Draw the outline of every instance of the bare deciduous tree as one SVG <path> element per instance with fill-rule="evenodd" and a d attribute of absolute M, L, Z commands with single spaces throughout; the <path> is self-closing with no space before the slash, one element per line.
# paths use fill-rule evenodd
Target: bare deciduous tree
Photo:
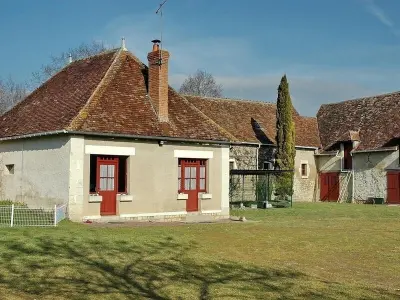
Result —
<path fill-rule="evenodd" d="M 10 77 L 5 81 L 0 78 L 0 115 L 1 115 L 6 111 L 22 100 L 27 94 L 27 89 L 25 84 L 21 84 L 17 83 Z"/>
<path fill-rule="evenodd" d="M 90 44 L 83 43 L 79 46 L 75 48 L 70 48 L 68 51 L 64 52 L 57 56 L 51 56 L 48 64 L 43 65 L 39 71 L 32 73 L 32 83 L 33 87 L 37 87 L 47 80 L 65 66 L 68 61 L 70 54 L 73 60 L 85 58 L 102 52 L 108 50 L 108 49 L 103 42 L 92 41 Z"/>
<path fill-rule="evenodd" d="M 62 53 L 58 56 L 51 56 L 49 64 L 42 65 L 40 71 L 32 73 L 32 79 L 30 83 L 17 83 L 10 77 L 6 82 L 0 78 L 0 115 L 1 115 L 27 96 L 28 90 L 33 90 L 47 80 L 65 66 L 68 61 L 69 55 L 71 54 L 73 60 L 85 58 L 102 52 L 109 49 L 101 42 L 93 41 L 89 44 L 83 43 L 79 46 L 75 48 L 71 48 L 67 51 Z"/>
<path fill-rule="evenodd" d="M 179 91 L 183 94 L 200 96 L 209 97 L 223 97 L 223 89 L 221 84 L 217 84 L 213 76 L 205 71 L 201 70 L 197 70 L 194 75 L 190 75 L 182 84 Z"/>

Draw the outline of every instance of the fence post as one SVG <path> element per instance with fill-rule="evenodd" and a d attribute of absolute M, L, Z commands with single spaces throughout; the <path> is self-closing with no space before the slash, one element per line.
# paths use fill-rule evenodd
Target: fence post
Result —
<path fill-rule="evenodd" d="M 293 184 L 294 186 L 294 169 L 292 173 L 291 171 L 291 191 L 290 196 L 291 194 L 290 199 L 290 207 L 294 206 L 293 205 L 293 197 L 294 189 Z"/>
<path fill-rule="evenodd" d="M 57 226 L 57 206 L 55 203 L 54 208 L 54 226 Z"/>
<path fill-rule="evenodd" d="M 267 173 L 267 198 L 266 207 L 264 208 L 269 208 L 267 207 L 268 205 L 271 201 L 270 196 L 270 173 Z"/>
<path fill-rule="evenodd" d="M 14 204 L 12 204 L 11 209 L 11 216 L 10 227 L 13 227 L 14 223 Z"/>

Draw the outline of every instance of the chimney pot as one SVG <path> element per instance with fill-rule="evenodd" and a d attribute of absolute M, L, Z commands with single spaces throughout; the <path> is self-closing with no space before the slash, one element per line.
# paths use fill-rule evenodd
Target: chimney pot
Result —
<path fill-rule="evenodd" d="M 154 51 L 152 52 L 159 51 L 160 47 L 160 45 L 161 41 L 157 39 L 153 40 L 152 39 L 153 47 L 152 51 Z"/>

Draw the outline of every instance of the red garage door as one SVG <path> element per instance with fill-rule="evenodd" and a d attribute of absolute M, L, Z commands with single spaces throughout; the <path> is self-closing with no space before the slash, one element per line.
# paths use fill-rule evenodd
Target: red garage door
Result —
<path fill-rule="evenodd" d="M 390 204 L 400 204 L 400 172 L 388 172 L 387 175 L 387 203 Z"/>
<path fill-rule="evenodd" d="M 339 173 L 337 172 L 332 172 L 328 173 L 321 173 L 320 176 L 320 200 L 323 201 L 333 202 L 337 202 L 339 198 Z"/>

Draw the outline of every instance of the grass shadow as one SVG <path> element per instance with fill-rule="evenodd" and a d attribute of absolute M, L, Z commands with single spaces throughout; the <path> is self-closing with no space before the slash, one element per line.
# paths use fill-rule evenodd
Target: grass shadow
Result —
<path fill-rule="evenodd" d="M 54 238 L 50 236 L 37 236 L 25 233 L 24 239 L 8 239 L 2 247 L 2 255 L 0 259 L 0 288 L 22 296 L 31 296 L 37 299 L 207 299 L 351 299 L 353 295 L 340 285 L 316 280 L 296 271 L 264 268 L 227 261 L 198 260 L 193 253 L 197 246 L 194 241 L 183 243 L 171 237 L 162 237 L 148 241 L 122 240 L 112 236 L 108 239 L 90 238 L 76 238 L 69 236 Z M 363 288 L 359 293 L 361 299 L 375 299 L 378 294 L 381 299 L 390 299 L 391 295 L 386 291 Z"/>

